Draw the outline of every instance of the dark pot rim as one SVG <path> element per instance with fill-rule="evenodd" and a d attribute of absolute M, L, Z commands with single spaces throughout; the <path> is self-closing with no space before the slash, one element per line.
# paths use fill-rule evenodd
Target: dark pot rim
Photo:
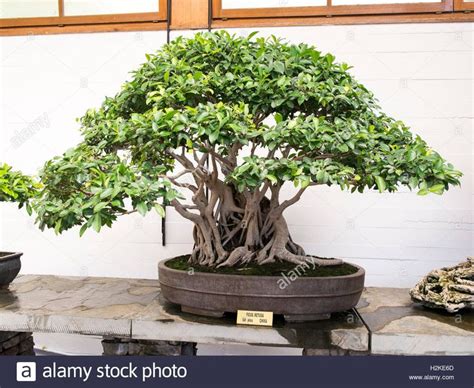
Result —
<path fill-rule="evenodd" d="M 274 279 L 278 278 L 280 275 L 276 276 L 260 275 L 241 275 L 218 273 L 209 273 L 196 271 L 195 274 L 199 274 L 199 276 L 212 278 L 216 276 L 220 277 L 225 276 L 230 278 L 228 279 L 238 280 L 242 280 L 252 278 L 259 278 L 267 280 Z M 297 281 L 314 281 L 314 279 L 347 279 L 359 277 L 362 275 L 365 275 L 365 269 L 353 263 L 343 261 L 345 263 L 350 264 L 358 269 L 358 271 L 352 274 L 348 275 L 333 276 L 315 277 L 308 276 L 302 277 L 298 277 Z M 185 274 L 188 272 L 185 270 L 179 270 L 171 268 L 165 265 L 168 261 L 175 259 L 176 257 L 165 259 L 160 261 L 158 265 L 159 270 L 165 270 L 173 273 L 180 274 Z"/>
<path fill-rule="evenodd" d="M 0 251 L 0 255 L 1 254 L 4 256 L 0 256 L 0 262 L 1 262 L 18 259 L 24 254 L 20 252 L 8 252 Z"/>

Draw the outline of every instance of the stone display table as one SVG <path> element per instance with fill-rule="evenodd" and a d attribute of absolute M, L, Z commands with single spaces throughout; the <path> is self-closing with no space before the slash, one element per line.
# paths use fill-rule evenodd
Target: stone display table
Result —
<path fill-rule="evenodd" d="M 162 298 L 157 280 L 29 275 L 18 277 L 10 286 L 9 290 L 0 290 L 0 331 L 67 333 L 105 336 L 104 349 L 106 354 L 134 354 L 138 344 L 141 349 L 150 349 L 150 341 L 155 341 L 154 355 L 161 346 L 164 354 L 189 354 L 193 351 L 182 344 L 204 343 L 209 344 L 246 344 L 272 346 L 304 348 L 305 354 L 368 354 L 369 332 L 354 311 L 334 315 L 330 320 L 301 323 L 287 323 L 277 316 L 273 327 L 236 326 L 234 314 L 221 318 L 206 318 L 183 313 L 174 305 L 169 304 Z M 113 338 L 120 338 L 112 346 Z"/>
<path fill-rule="evenodd" d="M 236 326 L 235 315 L 230 314 L 223 318 L 205 318 L 183 313 L 174 305 L 167 303 L 161 296 L 158 282 L 154 280 L 29 275 L 18 277 L 8 290 L 0 290 L 0 332 L 27 332 L 68 333 L 103 336 L 104 354 L 194 355 L 196 343 L 219 344 L 243 344 L 302 348 L 305 355 L 383 354 L 474 354 L 473 312 L 451 315 L 431 311 L 411 304 L 407 289 L 367 288 L 356 310 L 334 315 L 329 320 L 299 323 L 288 323 L 276 315 L 273 327 Z"/>
<path fill-rule="evenodd" d="M 418 304 L 414 304 L 411 300 L 407 289 L 391 288 L 366 288 L 357 307 L 358 312 L 371 332 L 371 354 L 410 355 L 474 355 L 474 314 L 472 310 L 461 311 L 456 314 L 450 314 L 440 310 L 427 309 Z"/>

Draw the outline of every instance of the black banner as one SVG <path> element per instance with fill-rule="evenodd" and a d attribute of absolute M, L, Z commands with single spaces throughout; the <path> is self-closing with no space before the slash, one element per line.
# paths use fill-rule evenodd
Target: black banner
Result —
<path fill-rule="evenodd" d="M 361 356 L 331 357 L 210 357 L 206 356 L 194 357 L 175 357 L 0 357 L 0 388 L 25 387 L 142 387 L 231 387 L 248 388 L 253 387 L 292 388 L 296 387 L 347 388 L 400 388 L 409 387 L 472 388 L 474 384 L 473 374 L 474 366 L 473 357 L 427 357 Z"/>

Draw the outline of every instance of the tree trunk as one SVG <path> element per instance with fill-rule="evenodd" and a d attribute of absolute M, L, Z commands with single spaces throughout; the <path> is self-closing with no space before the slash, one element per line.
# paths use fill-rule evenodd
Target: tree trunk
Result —
<path fill-rule="evenodd" d="M 207 206 L 201 210 L 199 216 L 193 217 L 195 245 L 189 261 L 193 264 L 218 267 L 242 265 L 252 262 L 263 264 L 279 261 L 291 262 L 297 265 L 311 259 L 312 263 L 322 266 L 339 265 L 343 261 L 336 259 L 322 259 L 306 256 L 304 249 L 292 240 L 284 217 L 278 207 L 265 197 L 253 194 L 240 198 L 227 191 L 228 185 L 224 191 L 221 187 L 220 194 L 213 192 Z M 216 211 L 211 211 L 216 205 Z"/>
<path fill-rule="evenodd" d="M 304 249 L 292 240 L 283 213 L 285 209 L 297 202 L 306 189 L 302 188 L 291 198 L 280 203 L 279 197 L 282 184 L 264 183 L 261 187 L 238 192 L 233 184 L 225 184 L 225 176 L 236 167 L 236 154 L 241 146 L 232 148 L 227 159 L 218 158 L 212 149 L 202 155 L 193 154 L 194 163 L 187 159 L 184 148 L 181 155 L 171 152 L 170 155 L 178 161 L 185 170 L 174 177 L 168 177 L 173 184 L 189 189 L 192 193 L 192 205 L 183 205 L 176 198 L 171 203 L 179 214 L 194 223 L 194 246 L 189 263 L 215 267 L 242 265 L 252 262 L 262 264 L 283 261 L 299 264 L 310 260 L 313 264 L 323 266 L 339 265 L 343 261 L 336 259 L 320 259 L 306 256 Z M 187 173 L 191 175 L 196 185 L 185 183 L 180 183 L 176 180 Z M 224 174 L 224 180 L 219 179 L 220 174 Z M 210 157 L 210 163 L 206 164 Z"/>

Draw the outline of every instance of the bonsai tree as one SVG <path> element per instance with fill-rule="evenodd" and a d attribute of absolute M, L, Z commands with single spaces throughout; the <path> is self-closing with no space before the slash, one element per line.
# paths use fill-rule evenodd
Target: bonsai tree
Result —
<path fill-rule="evenodd" d="M 25 175 L 18 171 L 13 171 L 11 166 L 4 164 L 0 164 L 0 202 L 14 202 L 18 203 L 20 208 L 26 204 L 27 211 L 31 214 L 31 208 L 28 202 L 37 192 L 40 187 L 38 183 L 34 182 L 33 179 Z"/>
<path fill-rule="evenodd" d="M 333 54 L 323 54 L 308 44 L 288 44 L 274 37 L 236 37 L 222 31 L 214 33 L 198 33 L 192 39 L 178 38 L 148 58 L 114 98 L 106 98 L 100 108 L 90 110 L 80 119 L 83 142 L 61 156 L 47 162 L 41 174 L 42 190 L 34 202 L 40 228 L 54 228 L 58 234 L 78 224 L 81 235 L 90 227 L 99 232 L 103 226 L 111 226 L 118 216 L 135 212 L 144 215 L 153 209 L 164 217 L 163 201 L 194 224 L 194 248 L 190 257 L 190 263 L 206 266 L 231 266 L 282 261 L 298 264 L 307 259 L 305 251 L 291 238 L 284 215 L 286 209 L 297 202 L 309 187 L 322 185 L 335 186 L 355 192 L 373 189 L 392 192 L 402 185 L 418 190 L 418 194 L 441 194 L 451 185 L 458 185 L 461 173 L 457 171 L 419 137 L 412 134 L 407 126 L 383 113 L 372 93 L 354 79 L 348 65 L 336 63 Z M 282 186 L 288 182 L 298 188 L 293 197 L 283 200 L 280 196 Z M 315 258 L 314 263 L 321 265 L 338 265 L 341 260 Z"/>

